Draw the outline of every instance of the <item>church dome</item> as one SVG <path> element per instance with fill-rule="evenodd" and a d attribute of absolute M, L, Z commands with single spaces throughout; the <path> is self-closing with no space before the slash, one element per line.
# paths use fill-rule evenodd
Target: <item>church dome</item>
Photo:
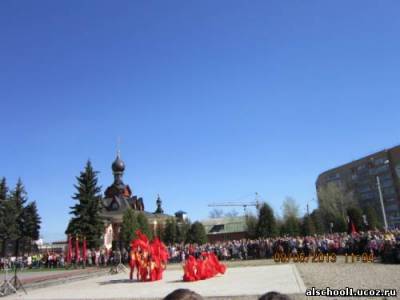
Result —
<path fill-rule="evenodd" d="M 121 173 L 123 172 L 125 168 L 125 164 L 124 163 L 121 159 L 119 155 L 120 154 L 118 154 L 115 160 L 112 164 L 112 169 L 114 173 Z"/>

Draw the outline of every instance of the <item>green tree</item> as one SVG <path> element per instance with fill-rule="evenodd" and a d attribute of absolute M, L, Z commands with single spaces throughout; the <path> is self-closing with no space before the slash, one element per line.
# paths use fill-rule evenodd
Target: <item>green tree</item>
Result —
<path fill-rule="evenodd" d="M 299 206 L 296 202 L 294 198 L 290 197 L 286 197 L 284 201 L 282 206 L 283 208 L 283 216 L 284 220 L 291 217 L 298 218 L 299 216 Z"/>
<path fill-rule="evenodd" d="M 101 187 L 98 186 L 98 181 L 97 176 L 98 172 L 94 171 L 91 162 L 87 161 L 84 171 L 81 172 L 79 177 L 76 178 L 78 183 L 75 187 L 77 191 L 72 198 L 78 203 L 72 207 L 70 212 L 73 216 L 69 223 L 66 232 L 68 234 L 77 235 L 86 237 L 87 243 L 89 248 L 100 246 L 100 238 L 104 230 L 104 224 L 101 215 Z"/>
<path fill-rule="evenodd" d="M 29 253 L 31 250 L 32 241 L 38 240 L 39 238 L 40 230 L 41 226 L 41 219 L 38 213 L 38 211 L 35 200 L 34 202 L 29 203 L 23 210 L 23 214 L 24 224 L 22 228 L 22 238 L 28 243 L 29 249 Z"/>
<path fill-rule="evenodd" d="M 15 220 L 17 229 L 15 243 L 15 255 L 17 256 L 20 254 L 21 246 L 24 242 L 25 236 L 24 237 L 25 231 L 25 216 L 24 207 L 27 200 L 27 194 L 24 186 L 21 179 L 19 178 L 16 185 L 15 189 L 11 191 L 10 196 L 10 201 L 12 202 L 15 209 Z"/>
<path fill-rule="evenodd" d="M 18 179 L 15 189 L 8 193 L 8 189 L 5 178 L 3 178 L 0 183 L 0 239 L 2 242 L 2 254 L 5 254 L 8 242 L 15 242 L 14 254 L 17 255 L 26 250 L 26 243 L 28 243 L 29 251 L 30 251 L 33 240 L 37 240 L 39 238 L 39 234 L 41 221 L 37 208 L 36 203 L 32 202 L 25 206 L 27 199 L 27 194 L 21 179 Z"/>
<path fill-rule="evenodd" d="M 205 229 L 202 223 L 195 221 L 191 226 L 188 233 L 187 240 L 188 243 L 192 243 L 203 244 L 207 242 L 207 237 Z"/>
<path fill-rule="evenodd" d="M 3 240 L 3 235 L 5 236 L 5 234 L 3 234 L 6 230 L 5 219 L 4 219 L 6 214 L 5 205 L 6 200 L 8 197 L 8 188 L 6 183 L 6 179 L 4 176 L 0 182 L 0 237 L 1 247 L 0 249 L 2 249 L 1 254 L 3 257 L 5 250 L 6 242 L 7 241 Z"/>
<path fill-rule="evenodd" d="M 301 226 L 299 218 L 299 207 L 295 200 L 294 199 L 290 197 L 286 197 L 286 198 L 283 203 L 283 222 L 282 226 L 281 231 L 283 234 L 287 234 L 292 236 L 295 235 L 299 235 L 301 230 Z"/>
<path fill-rule="evenodd" d="M 147 239 L 152 239 L 153 235 L 153 233 L 149 225 L 149 221 L 147 217 L 143 212 L 139 212 L 137 216 L 138 227 L 142 233 L 146 235 L 149 238 Z"/>
<path fill-rule="evenodd" d="M 34 200 L 33 202 L 29 203 L 24 209 L 24 218 L 25 222 L 24 227 L 24 235 L 32 240 L 37 240 L 39 239 L 41 224 L 41 218 L 39 215 L 36 203 Z"/>
<path fill-rule="evenodd" d="M 257 228 L 257 236 L 260 237 L 273 237 L 277 235 L 278 231 L 276 220 L 272 209 L 267 203 L 263 203 L 260 208 L 259 210 L 259 214 Z"/>
<path fill-rule="evenodd" d="M 17 210 L 14 202 L 9 200 L 1 200 L 0 211 L 0 239 L 2 243 L 1 254 L 4 257 L 6 254 L 7 243 L 16 240 L 19 236 L 19 232 L 17 224 Z"/>
<path fill-rule="evenodd" d="M 247 213 L 245 217 L 246 224 L 248 237 L 252 239 L 256 238 L 257 236 L 257 225 L 258 221 L 256 216 L 250 213 Z"/>
<path fill-rule="evenodd" d="M 362 210 L 359 208 L 354 206 L 352 207 L 347 208 L 347 214 L 352 221 L 353 221 L 357 231 L 361 230 L 363 228 L 362 215 Z"/>
<path fill-rule="evenodd" d="M 166 221 L 163 233 L 163 241 L 167 244 L 171 244 L 177 241 L 177 225 L 175 219 L 176 218 L 170 218 Z"/>
<path fill-rule="evenodd" d="M 176 223 L 176 242 L 180 243 L 184 243 L 187 239 L 189 230 L 191 226 L 190 222 L 188 221 L 184 221 L 182 222 Z"/>
<path fill-rule="evenodd" d="M 293 216 L 288 216 L 290 217 L 285 218 L 283 222 L 283 226 L 281 232 L 282 232 L 291 236 L 296 236 L 300 234 L 301 230 L 301 225 L 299 219 Z"/>
<path fill-rule="evenodd" d="M 382 226 L 382 225 L 379 221 L 377 214 L 376 209 L 370 206 L 366 208 L 365 213 L 369 227 L 372 231 L 373 230 L 376 228 L 381 228 Z"/>
<path fill-rule="evenodd" d="M 19 178 L 16 185 L 15 189 L 11 191 L 10 200 L 15 202 L 16 207 L 20 214 L 21 214 L 25 204 L 27 201 L 27 194 L 25 190 L 25 188 L 22 182 L 21 178 Z M 19 222 L 23 222 L 22 218 Z"/>
<path fill-rule="evenodd" d="M 314 223 L 316 233 L 319 234 L 326 232 L 329 229 L 325 228 L 325 223 L 320 209 L 315 209 L 310 215 L 313 225 Z"/>
<path fill-rule="evenodd" d="M 130 245 L 130 243 L 136 236 L 135 231 L 140 228 L 139 227 L 136 214 L 134 210 L 132 208 L 128 208 L 124 213 L 121 228 L 121 235 L 122 241 L 123 241 L 126 248 Z"/>
<path fill-rule="evenodd" d="M 352 191 L 347 189 L 341 185 L 330 183 L 323 187 L 318 190 L 318 198 L 319 208 L 324 224 L 325 231 L 330 229 L 329 225 L 332 221 L 339 232 L 342 228 L 343 224 L 346 224 L 346 212 L 348 208 L 352 207 L 357 206 L 357 202 Z"/>
<path fill-rule="evenodd" d="M 2 200 L 6 200 L 8 197 L 8 192 L 9 192 L 5 177 L 4 176 L 0 182 L 0 201 Z"/>
<path fill-rule="evenodd" d="M 301 231 L 303 235 L 307 236 L 316 234 L 316 230 L 314 221 L 311 215 L 305 215 L 303 218 L 301 226 Z"/>
<path fill-rule="evenodd" d="M 19 232 L 18 227 L 16 221 L 17 210 L 14 203 L 10 201 L 5 201 L 3 206 L 2 217 L 0 223 L 0 237 L 2 241 L 2 256 L 5 256 L 6 247 L 8 242 L 17 240 L 19 236 Z"/>

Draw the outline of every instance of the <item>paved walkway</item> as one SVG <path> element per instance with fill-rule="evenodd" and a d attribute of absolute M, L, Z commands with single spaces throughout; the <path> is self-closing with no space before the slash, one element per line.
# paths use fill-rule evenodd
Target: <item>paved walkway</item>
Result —
<path fill-rule="evenodd" d="M 226 274 L 207 280 L 187 283 L 182 281 L 182 270 L 167 270 L 162 281 L 145 283 L 133 281 L 133 283 L 127 279 L 128 275 L 123 273 L 115 275 L 105 275 L 73 282 L 68 282 L 58 286 L 52 286 L 28 291 L 28 295 L 21 293 L 7 297 L 6 299 L 55 300 L 62 300 L 71 299 L 75 300 L 86 299 L 132 299 L 161 298 L 177 288 L 187 288 L 195 291 L 204 296 L 229 296 L 252 295 L 260 295 L 268 291 L 273 290 L 289 294 L 305 293 L 305 286 L 294 264 L 287 264 L 285 265 L 278 265 L 229 268 Z"/>
<path fill-rule="evenodd" d="M 42 271 L 18 272 L 18 276 L 23 283 L 24 284 L 30 284 L 45 281 L 60 279 L 66 279 L 72 277 L 83 275 L 87 275 L 100 272 L 105 272 L 109 270 L 108 269 L 89 268 L 84 269 L 64 270 Z M 8 277 L 11 277 L 15 274 L 11 272 L 8 275 Z"/>

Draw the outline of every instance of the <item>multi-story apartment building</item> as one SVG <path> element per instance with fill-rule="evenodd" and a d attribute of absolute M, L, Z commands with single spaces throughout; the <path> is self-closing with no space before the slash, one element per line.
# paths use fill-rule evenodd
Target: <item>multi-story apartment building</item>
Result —
<path fill-rule="evenodd" d="M 383 220 L 382 207 L 380 201 L 378 185 L 378 180 L 380 183 L 387 222 L 389 227 L 400 226 L 400 145 L 392 148 L 383 150 L 335 168 L 326 171 L 319 175 L 316 182 L 317 192 L 320 188 L 332 183 L 334 183 L 352 191 L 362 208 L 370 206 L 376 210 L 378 216 Z"/>

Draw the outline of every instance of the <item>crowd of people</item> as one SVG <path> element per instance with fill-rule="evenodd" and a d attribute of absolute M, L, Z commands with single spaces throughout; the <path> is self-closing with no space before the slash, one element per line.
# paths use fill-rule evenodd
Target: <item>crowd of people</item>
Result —
<path fill-rule="evenodd" d="M 27 254 L 23 256 L 17 256 L 0 257 L 0 270 L 7 269 L 13 269 L 16 267 L 21 270 L 25 269 L 44 268 L 54 269 L 55 268 L 63 268 L 67 266 L 66 257 L 64 252 L 47 251 L 47 252 L 35 254 Z M 122 253 L 118 251 L 110 251 L 108 252 L 104 249 L 87 249 L 87 257 L 84 263 L 82 256 L 76 261 L 75 257 L 73 257 L 73 265 L 84 266 L 107 267 L 121 261 L 128 262 L 129 258 L 129 253 L 123 249 Z"/>
<path fill-rule="evenodd" d="M 372 231 L 349 234 L 345 233 L 337 233 L 307 236 L 284 236 L 272 238 L 258 239 L 246 239 L 204 244 L 204 245 L 189 244 L 185 245 L 179 244 L 169 245 L 168 248 L 171 262 L 182 262 L 190 255 L 197 257 L 203 252 L 214 252 L 220 260 L 238 260 L 255 259 L 272 258 L 276 252 L 285 253 L 286 255 L 303 253 L 305 255 L 312 255 L 316 253 L 355 254 L 371 254 L 375 257 L 379 257 L 385 262 L 400 263 L 400 230 L 394 230 L 388 232 Z"/>
<path fill-rule="evenodd" d="M 349 234 L 345 233 L 337 233 L 308 236 L 285 236 L 270 238 L 236 240 L 212 243 L 207 243 L 202 245 L 192 244 L 178 244 L 168 245 L 169 263 L 182 263 L 191 255 L 198 259 L 203 252 L 213 252 L 219 260 L 240 260 L 272 258 L 277 251 L 288 255 L 303 253 L 308 256 L 318 252 L 325 253 L 346 254 L 372 254 L 384 262 L 393 263 L 400 263 L 400 230 L 393 230 L 388 232 L 372 231 Z M 0 258 L 0 269 L 17 267 L 24 268 L 63 268 L 66 264 L 65 253 L 46 252 L 42 254 L 28 255 L 17 257 L 13 256 Z M 82 262 L 82 256 L 77 263 L 73 258 L 73 264 L 89 266 L 105 267 L 120 262 L 129 263 L 129 253 L 125 248 L 121 251 L 107 251 L 103 249 L 88 249 L 86 261 Z"/>

